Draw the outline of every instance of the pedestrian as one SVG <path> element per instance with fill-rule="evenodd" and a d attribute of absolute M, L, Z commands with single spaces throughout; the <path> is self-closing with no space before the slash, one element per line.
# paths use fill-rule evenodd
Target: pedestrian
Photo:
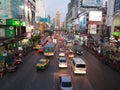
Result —
<path fill-rule="evenodd" d="M 3 66 L 0 66 L 0 78 L 4 77 L 3 76 L 3 70 L 4 70 Z"/>

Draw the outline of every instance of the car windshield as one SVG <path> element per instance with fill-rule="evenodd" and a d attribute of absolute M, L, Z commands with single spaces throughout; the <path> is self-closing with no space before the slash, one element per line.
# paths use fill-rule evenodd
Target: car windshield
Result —
<path fill-rule="evenodd" d="M 65 51 L 64 50 L 60 50 L 60 53 L 64 53 Z"/>
<path fill-rule="evenodd" d="M 72 53 L 74 52 L 69 52 L 70 55 L 74 54 Z"/>
<path fill-rule="evenodd" d="M 65 60 L 60 60 L 60 62 L 64 62 L 63 63 L 67 61 Z"/>
<path fill-rule="evenodd" d="M 44 61 L 40 61 L 39 64 L 44 64 L 46 62 Z"/>
<path fill-rule="evenodd" d="M 85 64 L 77 64 L 76 67 L 79 68 L 85 68 Z"/>
<path fill-rule="evenodd" d="M 76 50 L 79 51 L 79 52 L 83 50 L 81 49 Z"/>
<path fill-rule="evenodd" d="M 70 82 L 62 82 L 62 87 L 72 87 L 72 83 Z"/>

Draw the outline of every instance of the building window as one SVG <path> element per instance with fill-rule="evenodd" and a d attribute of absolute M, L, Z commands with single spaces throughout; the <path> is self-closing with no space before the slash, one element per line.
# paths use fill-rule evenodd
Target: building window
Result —
<path fill-rule="evenodd" d="M 120 0 L 115 0 L 114 11 L 116 11 L 120 9 Z"/>

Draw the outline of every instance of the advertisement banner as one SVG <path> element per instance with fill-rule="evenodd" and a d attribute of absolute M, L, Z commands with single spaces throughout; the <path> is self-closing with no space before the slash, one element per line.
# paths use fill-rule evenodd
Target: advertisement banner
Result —
<path fill-rule="evenodd" d="M 5 37 L 5 28 L 1 28 L 0 26 L 0 37 Z"/>
<path fill-rule="evenodd" d="M 96 34 L 97 32 L 97 25 L 96 24 L 92 24 L 88 26 L 90 26 L 90 34 Z"/>
<path fill-rule="evenodd" d="M 14 37 L 15 35 L 15 31 L 13 26 L 8 26 L 6 30 L 6 37 Z"/>
<path fill-rule="evenodd" d="M 103 6 L 103 0 L 82 0 L 82 6 L 85 7 L 99 7 Z"/>
<path fill-rule="evenodd" d="M 0 25 L 6 25 L 6 19 L 0 19 Z"/>
<path fill-rule="evenodd" d="M 49 23 L 50 22 L 49 18 L 40 18 L 40 22 L 48 22 Z"/>
<path fill-rule="evenodd" d="M 79 25 L 80 23 L 80 33 L 82 34 L 86 34 L 87 32 L 86 28 L 87 30 L 86 26 L 87 28 L 87 22 L 86 21 L 87 17 L 86 16 L 82 16 L 79 18 L 80 22 Z"/>
<path fill-rule="evenodd" d="M 102 21 L 102 11 L 89 11 L 89 21 Z"/>
<path fill-rule="evenodd" d="M 0 0 L 0 18 L 8 18 L 8 7 L 7 0 Z"/>

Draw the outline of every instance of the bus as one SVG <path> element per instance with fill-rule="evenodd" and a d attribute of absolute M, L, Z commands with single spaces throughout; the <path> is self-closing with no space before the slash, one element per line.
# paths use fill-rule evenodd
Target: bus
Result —
<path fill-rule="evenodd" d="M 44 51 L 43 52 L 45 56 L 53 56 L 55 53 L 55 43 L 51 42 L 47 44 L 44 46 Z"/>

